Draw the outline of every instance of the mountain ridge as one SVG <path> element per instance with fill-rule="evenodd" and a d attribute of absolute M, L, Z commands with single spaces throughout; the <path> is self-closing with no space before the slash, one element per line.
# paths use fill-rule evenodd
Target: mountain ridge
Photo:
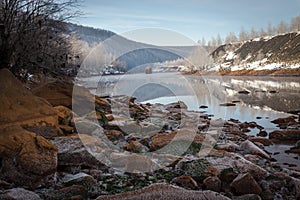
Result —
<path fill-rule="evenodd" d="M 213 59 L 213 66 L 209 71 L 246 71 L 273 70 L 294 69 L 296 70 L 300 68 L 300 32 L 292 32 L 290 33 L 282 34 L 270 37 L 257 38 L 243 42 L 233 43 L 221 45 L 210 54 Z"/>

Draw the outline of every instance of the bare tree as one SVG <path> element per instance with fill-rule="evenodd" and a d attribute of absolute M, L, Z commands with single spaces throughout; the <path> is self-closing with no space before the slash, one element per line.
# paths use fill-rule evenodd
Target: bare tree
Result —
<path fill-rule="evenodd" d="M 274 35 L 275 32 L 273 27 L 271 23 L 269 21 L 267 31 L 268 36 L 270 36 Z"/>
<path fill-rule="evenodd" d="M 239 41 L 238 40 L 238 39 L 234 33 L 232 32 L 231 32 L 226 36 L 225 41 L 226 45 L 227 44 L 231 43 Z"/>
<path fill-rule="evenodd" d="M 212 47 L 216 47 L 217 46 L 217 42 L 214 36 L 213 38 L 212 36 L 211 41 L 211 45 Z"/>
<path fill-rule="evenodd" d="M 64 67 L 68 58 L 67 53 L 68 49 L 64 34 L 64 24 L 63 22 L 79 14 L 77 10 L 78 0 L 2 0 L 1 8 L 0 23 L 0 68 L 9 68 L 14 72 L 16 72 L 22 68 L 31 69 L 37 66 L 51 71 L 54 68 Z"/>
<path fill-rule="evenodd" d="M 265 37 L 267 34 L 263 28 L 261 28 L 260 31 L 260 37 Z"/>
<path fill-rule="evenodd" d="M 259 35 L 257 31 L 252 27 L 250 33 L 250 37 L 253 39 L 259 37 Z"/>
<path fill-rule="evenodd" d="M 245 41 L 249 39 L 249 37 L 247 31 L 243 28 L 245 27 L 242 27 L 240 32 L 239 35 L 239 40 L 241 41 Z"/>
<path fill-rule="evenodd" d="M 209 56 L 208 52 L 201 46 L 196 46 L 193 50 L 191 54 L 187 59 L 190 64 L 193 65 L 190 67 L 194 70 L 199 70 L 203 69 L 211 63 L 211 58 Z"/>
<path fill-rule="evenodd" d="M 289 29 L 287 23 L 283 21 L 281 21 L 278 26 L 277 29 L 277 33 L 280 34 L 288 32 Z"/>
<path fill-rule="evenodd" d="M 197 40 L 199 41 L 197 43 L 202 46 L 205 46 L 206 45 L 206 41 L 204 37 L 203 36 L 201 40 Z"/>
<path fill-rule="evenodd" d="M 204 37 L 202 37 L 201 44 L 203 46 L 205 46 L 206 45 L 206 41 Z"/>
<path fill-rule="evenodd" d="M 290 26 L 290 31 L 300 31 L 300 15 L 297 16 L 291 19 Z"/>
<path fill-rule="evenodd" d="M 217 46 L 223 45 L 221 44 L 223 43 L 220 35 L 221 34 L 218 34 L 217 37 L 216 42 L 217 40 Z"/>

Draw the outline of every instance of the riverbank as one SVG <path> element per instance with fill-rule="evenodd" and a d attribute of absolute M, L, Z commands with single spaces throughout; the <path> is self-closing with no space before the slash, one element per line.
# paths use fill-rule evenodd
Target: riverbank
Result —
<path fill-rule="evenodd" d="M 184 102 L 176 102 L 164 105 L 160 104 L 146 104 L 136 103 L 134 97 L 120 96 L 101 98 L 93 95 L 83 87 L 74 87 L 70 81 L 53 81 L 31 91 L 28 90 L 6 70 L 1 70 L 0 75 L 3 82 L 1 102 L 2 109 L 1 118 L 0 153 L 1 157 L 0 198 L 10 198 L 15 199 L 19 196 L 34 199 L 97 199 L 163 198 L 167 197 L 179 199 L 203 197 L 209 199 L 246 199 L 253 198 L 272 199 L 276 198 L 295 199 L 300 198 L 300 173 L 291 166 L 281 167 L 270 153 L 266 152 L 266 147 L 279 140 L 295 144 L 291 151 L 299 152 L 300 124 L 296 116 L 273 121 L 279 126 L 277 131 L 265 134 L 263 127 L 253 122 L 245 122 L 234 119 L 227 120 L 213 119 L 206 113 L 188 110 Z M 248 131 L 252 126 L 260 130 L 259 136 L 247 136 Z"/>
<path fill-rule="evenodd" d="M 189 75 L 213 75 L 232 76 L 300 76 L 300 69 L 282 69 L 280 70 L 238 70 L 236 71 L 224 70 L 216 72 L 208 71 L 202 71 L 186 72 L 182 72 L 182 74 Z"/>

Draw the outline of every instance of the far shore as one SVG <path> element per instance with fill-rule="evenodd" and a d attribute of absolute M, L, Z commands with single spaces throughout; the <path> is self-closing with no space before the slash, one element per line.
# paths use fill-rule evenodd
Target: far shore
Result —
<path fill-rule="evenodd" d="M 245 70 L 231 71 L 227 70 L 221 71 L 199 71 L 185 72 L 181 72 L 182 74 L 189 75 L 213 75 L 232 76 L 300 76 L 300 69 L 283 69 L 279 70 Z"/>

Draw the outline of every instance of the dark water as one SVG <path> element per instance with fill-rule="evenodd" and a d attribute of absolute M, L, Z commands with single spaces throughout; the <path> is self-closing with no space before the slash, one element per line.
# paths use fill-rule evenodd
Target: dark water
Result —
<path fill-rule="evenodd" d="M 277 129 L 276 125 L 269 122 L 275 119 L 290 116 L 287 112 L 300 110 L 300 79 L 297 77 L 262 77 L 256 76 L 238 77 L 202 76 L 189 76 L 172 73 L 162 73 L 160 74 L 133 74 L 118 76 L 101 76 L 81 79 L 81 84 L 89 88 L 95 93 L 100 96 L 107 96 L 122 95 L 135 96 L 138 102 L 148 103 L 157 103 L 166 104 L 179 101 L 183 101 L 187 105 L 189 110 L 202 111 L 212 115 L 214 119 L 231 119 L 229 118 L 237 119 L 242 122 L 255 122 L 264 127 L 268 133 Z M 288 144 L 277 144 L 267 147 L 266 150 L 274 155 L 273 156 L 283 167 L 288 167 L 285 163 L 293 164 L 297 166 L 291 168 L 300 170 L 299 157 L 297 154 L 286 154 L 284 151 L 289 149 L 294 144 Z M 237 105 L 228 107 L 219 105 L 223 103 L 230 103 L 233 102 Z M 255 135 L 260 131 L 256 129 L 252 129 L 249 135 Z M 200 109 L 201 104 L 208 107 L 205 109 Z"/>

